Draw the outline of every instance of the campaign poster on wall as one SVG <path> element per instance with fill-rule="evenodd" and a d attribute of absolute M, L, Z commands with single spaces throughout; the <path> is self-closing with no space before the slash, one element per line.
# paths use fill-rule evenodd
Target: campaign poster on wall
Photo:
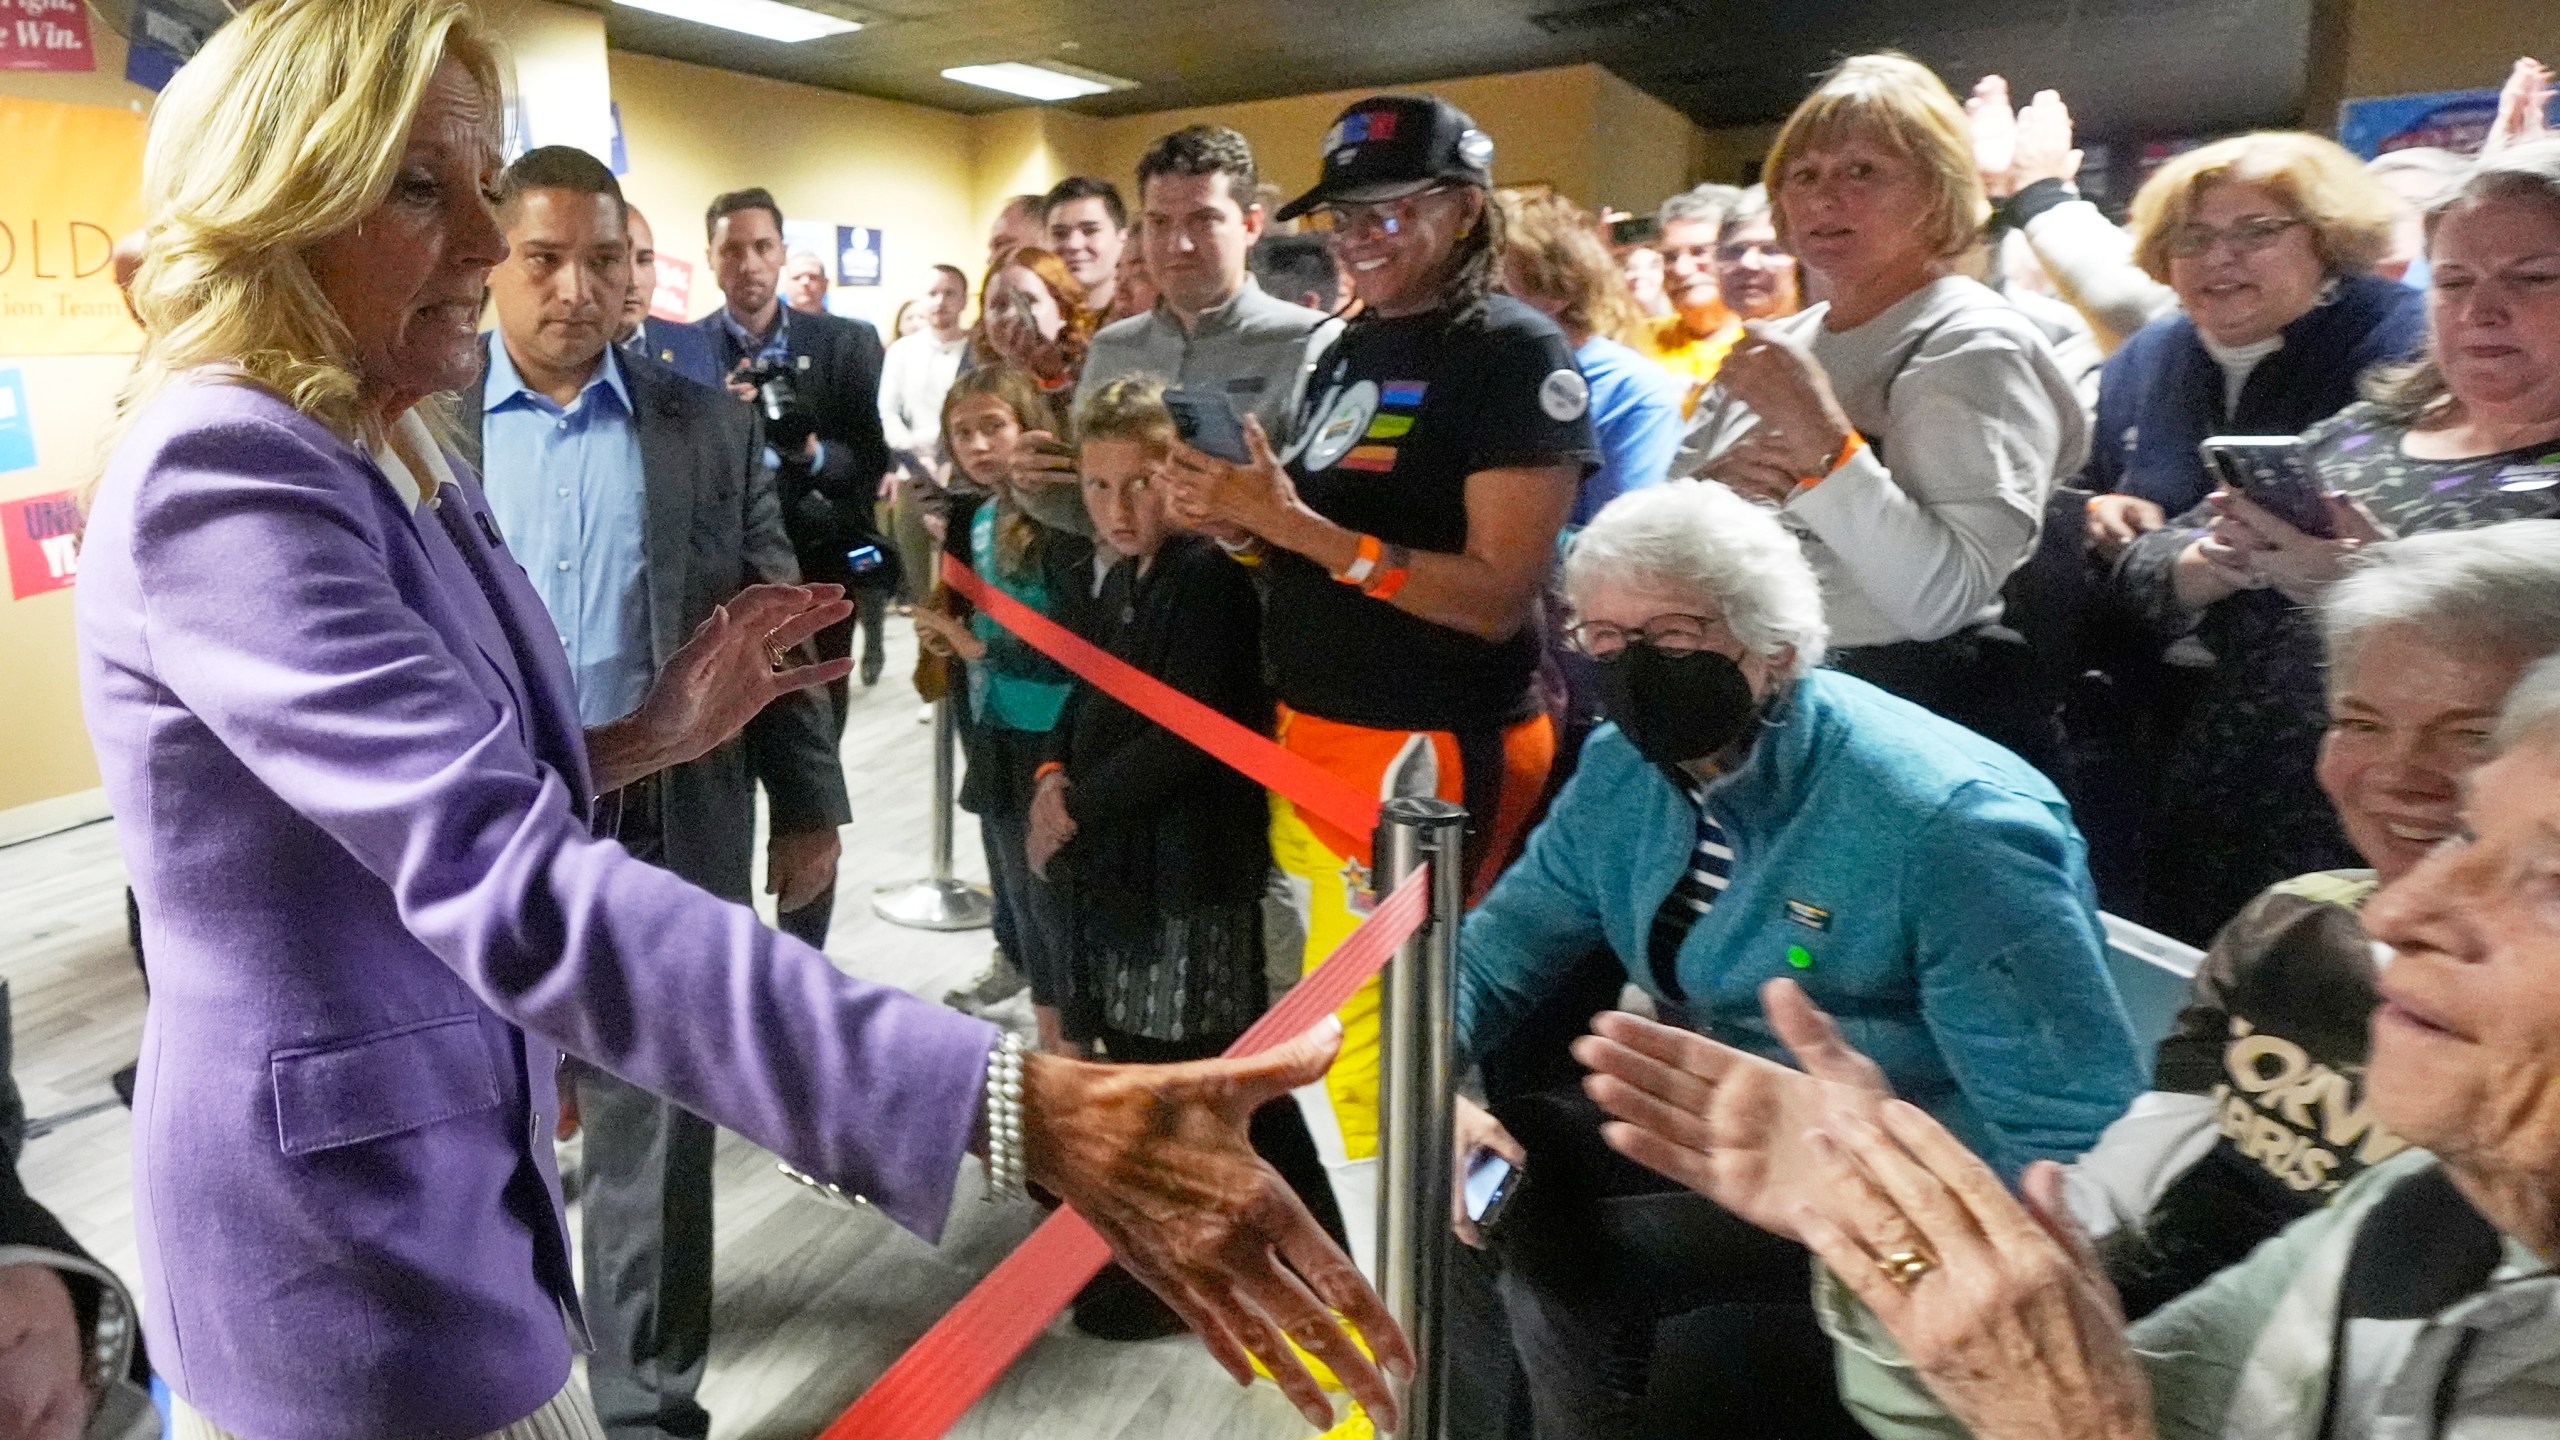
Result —
<path fill-rule="evenodd" d="M 22 369 L 11 367 L 0 370 L 0 473 L 34 467 L 38 457 L 33 431 L 33 417 L 27 401 Z"/>
<path fill-rule="evenodd" d="M 0 548 L 4 550 L 14 600 L 72 587 L 76 577 L 82 522 L 74 493 L 65 491 L 0 501 Z"/>
<path fill-rule="evenodd" d="M 690 299 L 695 268 L 690 262 L 660 252 L 655 259 L 656 287 L 650 300 L 649 313 L 658 318 L 680 322 L 692 319 Z"/>
<path fill-rule="evenodd" d="M 2341 104 L 2338 138 L 2342 145 L 2368 161 L 2387 151 L 2419 147 L 2436 147 L 2462 154 L 2476 153 L 2495 118 L 2500 92 L 2492 87 L 2397 96 L 2351 99 Z M 2555 124 L 2560 124 L 2560 99 L 2554 100 L 2550 113 Z"/>
<path fill-rule="evenodd" d="M 112 250 L 116 238 L 142 224 L 140 197 L 145 118 L 132 110 L 0 97 L 0 175 L 0 355 L 98 354 L 135 352 L 142 341 L 113 279 Z"/>
<path fill-rule="evenodd" d="M 215 0 L 141 0 L 134 12 L 125 73 L 125 79 L 158 93 L 221 25 L 226 16 Z"/>
<path fill-rule="evenodd" d="M 86 0 L 0 0 L 0 71 L 46 71 L 87 72 L 96 68 L 91 44 Z"/>
<path fill-rule="evenodd" d="M 882 232 L 877 228 L 839 226 L 835 228 L 836 280 L 839 284 L 855 286 L 877 286 L 882 283 L 883 265 Z"/>

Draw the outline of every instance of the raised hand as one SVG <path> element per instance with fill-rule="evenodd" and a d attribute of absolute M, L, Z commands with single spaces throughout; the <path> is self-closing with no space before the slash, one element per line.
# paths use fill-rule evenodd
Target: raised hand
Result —
<path fill-rule="evenodd" d="M 1892 1334 L 1921 1379 L 1976 1440 L 2149 1440 L 2154 1434 L 2146 1377 L 2126 1337 L 2121 1307 L 2096 1255 L 2063 1203 L 2061 1167 L 2040 1161 L 2024 1177 L 2025 1204 L 2010 1195 L 1997 1176 L 1924 1111 L 1895 1100 L 1875 1118 L 1844 1117 L 1813 1137 L 1815 1177 L 1796 1224 L 1803 1241 Z"/>
<path fill-rule="evenodd" d="M 633 715 L 587 732 L 591 766 L 599 795 L 613 792 L 663 768 L 693 760 L 726 742 L 774 700 L 798 690 L 844 678 L 853 669 L 850 659 L 795 665 L 793 651 L 821 630 L 852 615 L 853 608 L 839 585 L 754 585 L 709 615 L 673 656 Z"/>
<path fill-rule="evenodd" d="M 2004 77 L 1995 74 L 1981 77 L 1963 105 L 1970 124 L 1976 165 L 1986 192 L 1996 199 L 2013 193 L 2011 178 L 2014 167 L 2017 117 L 2011 111 L 2011 93 Z"/>
<path fill-rule="evenodd" d="M 1797 1239 L 1797 1215 L 1817 1181 L 1808 1138 L 1817 1128 L 1852 1116 L 1871 1115 L 1892 1093 L 1879 1066 L 1848 1044 L 1836 1025 L 1792 980 L 1777 979 L 1762 988 L 1762 1002 L 1773 1029 L 1805 1069 L 1795 1070 L 1687 1031 L 1613 1011 L 1594 1018 L 1593 1033 L 1574 1042 L 1573 1054 L 1594 1073 L 1584 1081 L 1587 1094 L 1614 1118 L 1602 1131 L 1611 1147 L 1775 1234 Z"/>
<path fill-rule="evenodd" d="M 2514 64 L 2500 94 L 2497 111 L 2479 152 L 2484 160 L 2512 146 L 2538 139 L 2549 133 L 2548 113 L 2554 89 L 2553 71 L 2532 57 L 2520 57 Z"/>
<path fill-rule="evenodd" d="M 2083 152 L 2073 146 L 2074 132 L 2072 116 L 2056 90 L 2040 90 L 2016 115 L 2012 180 L 2013 192 L 2043 179 L 2075 180 L 2083 162 Z"/>
<path fill-rule="evenodd" d="M 1178 1312 L 1239 1384 L 1251 1384 L 1256 1357 L 1309 1422 L 1322 1430 L 1334 1424 L 1326 1396 L 1291 1350 L 1291 1341 L 1324 1362 L 1385 1430 L 1396 1428 L 1397 1405 L 1381 1367 L 1410 1378 L 1413 1353 L 1384 1304 L 1284 1182 L 1250 1147 L 1246 1126 L 1258 1107 L 1322 1076 L 1340 1045 L 1341 1025 L 1330 1020 L 1296 1040 L 1253 1057 L 1168 1066 L 1102 1066 L 1034 1055 L 1025 1063 L 1025 1136 L 1029 1177 L 1063 1197 L 1111 1246 L 1123 1264 Z M 1374 1363 L 1346 1334 L 1346 1322 L 1376 1351 Z"/>

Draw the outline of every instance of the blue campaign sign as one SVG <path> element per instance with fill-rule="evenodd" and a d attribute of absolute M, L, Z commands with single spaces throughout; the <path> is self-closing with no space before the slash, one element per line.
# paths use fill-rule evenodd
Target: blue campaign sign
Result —
<path fill-rule="evenodd" d="M 155 92 L 162 90 L 182 65 L 192 58 L 222 21 L 222 12 L 191 0 L 142 0 L 135 10 L 124 78 Z"/>
<path fill-rule="evenodd" d="M 37 455 L 30 408 L 27 401 L 22 370 L 13 367 L 0 370 L 0 472 L 30 468 L 37 463 Z"/>
<path fill-rule="evenodd" d="M 883 272 L 882 231 L 877 228 L 839 225 L 837 229 L 837 282 L 851 286 L 877 286 L 881 284 Z"/>
<path fill-rule="evenodd" d="M 2387 151 L 2424 146 L 2441 148 L 2463 154 L 2475 154 L 2495 117 L 2499 93 L 2497 89 L 2484 88 L 2348 100 L 2341 105 L 2338 139 L 2349 150 L 2368 160 Z M 2550 114 L 2560 124 L 2560 99 L 2553 100 Z"/>

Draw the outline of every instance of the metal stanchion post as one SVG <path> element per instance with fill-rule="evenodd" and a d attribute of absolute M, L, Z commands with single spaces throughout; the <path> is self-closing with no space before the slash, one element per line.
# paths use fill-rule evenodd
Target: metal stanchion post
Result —
<path fill-rule="evenodd" d="M 1388 893 L 1422 862 L 1431 865 L 1429 917 L 1382 972 L 1378 1265 L 1381 1295 L 1414 1346 L 1418 1364 L 1404 1400 L 1404 1435 L 1412 1440 L 1440 1440 L 1446 1389 L 1442 1320 L 1443 1273 L 1451 1239 L 1449 1213 L 1453 1179 L 1452 1049 L 1457 941 L 1465 890 L 1463 847 L 1466 811 L 1435 798 L 1397 798 L 1383 806 L 1378 852 L 1384 862 L 1378 893 Z"/>
<path fill-rule="evenodd" d="M 924 879 L 879 888 L 872 899 L 873 910 L 880 918 L 904 927 L 941 931 L 962 931 L 988 927 L 992 919 L 992 900 L 987 889 L 955 879 L 953 863 L 957 722 L 956 702 L 947 695 L 934 703 L 930 849 L 931 873 Z"/>

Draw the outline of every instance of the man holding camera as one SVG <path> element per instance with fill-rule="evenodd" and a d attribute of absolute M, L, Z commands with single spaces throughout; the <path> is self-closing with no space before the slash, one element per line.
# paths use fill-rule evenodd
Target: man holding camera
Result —
<path fill-rule="evenodd" d="M 856 619 L 821 632 L 816 639 L 821 660 L 848 656 L 856 623 L 866 631 L 861 674 L 864 685 L 876 684 L 885 662 L 882 628 L 887 596 L 897 580 L 893 553 L 877 533 L 874 509 L 890 460 L 877 409 L 884 348 L 873 326 L 859 320 L 787 309 L 778 288 L 786 257 L 779 203 L 762 187 L 724 193 L 711 203 L 706 218 L 708 257 L 726 304 L 696 324 L 712 342 L 731 390 L 758 408 L 775 461 L 786 526 L 807 581 L 843 584 L 858 604 Z M 785 918 L 784 928 L 815 945 L 823 942 L 826 916 L 820 915 L 811 934 Z M 829 687 L 840 732 L 849 700 L 848 685 Z"/>

